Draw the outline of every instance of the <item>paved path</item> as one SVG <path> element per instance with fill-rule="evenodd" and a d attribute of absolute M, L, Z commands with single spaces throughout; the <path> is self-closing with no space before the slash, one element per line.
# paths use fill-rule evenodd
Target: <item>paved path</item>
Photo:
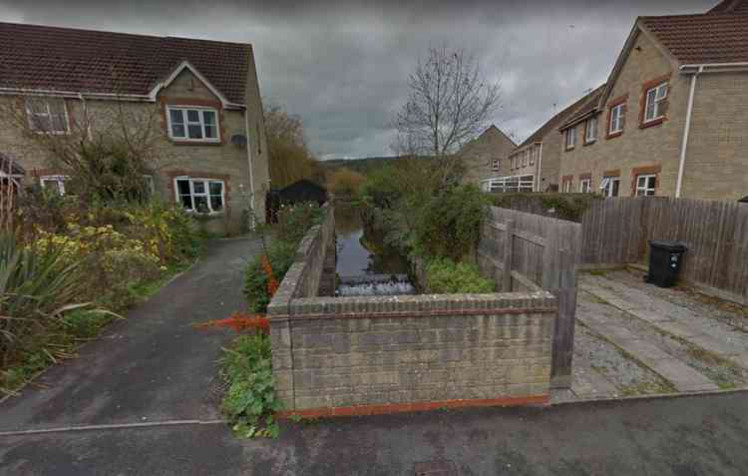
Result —
<path fill-rule="evenodd" d="M 449 459 L 462 475 L 672 475 L 741 475 L 748 466 L 748 393 L 650 400 L 562 405 L 543 409 L 492 409 L 336 419 L 307 424 L 284 422 L 279 440 L 236 441 L 224 425 L 208 425 L 62 433 L 19 437 L 0 437 L 0 475 L 64 475 L 90 474 L 145 475 L 413 475 L 414 463 Z"/>
<path fill-rule="evenodd" d="M 102 337 L 84 346 L 79 357 L 52 368 L 23 391 L 21 397 L 9 399 L 0 405 L 0 431 L 37 429 L 84 425 L 125 424 L 183 419 L 210 420 L 220 418 L 217 402 L 221 399 L 218 391 L 216 363 L 222 345 L 232 336 L 226 331 L 194 330 L 191 324 L 228 316 L 232 311 L 243 309 L 244 301 L 241 293 L 242 271 L 247 259 L 258 250 L 258 243 L 245 239 L 211 241 L 204 257 L 191 269 L 171 282 L 154 297 L 128 314 L 128 318 L 109 327 Z"/>

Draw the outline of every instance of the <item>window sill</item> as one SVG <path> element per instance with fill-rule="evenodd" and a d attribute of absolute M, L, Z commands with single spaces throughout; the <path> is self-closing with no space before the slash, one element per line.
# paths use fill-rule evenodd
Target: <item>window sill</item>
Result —
<path fill-rule="evenodd" d="M 644 129 L 662 124 L 665 120 L 665 116 L 660 116 L 662 117 L 656 118 L 646 122 L 642 122 L 639 126 L 640 129 Z"/>
<path fill-rule="evenodd" d="M 200 212 L 193 210 L 186 210 L 184 211 L 198 219 L 202 218 L 209 219 L 219 217 L 224 215 L 225 211 L 223 210 L 215 212 Z"/>
<path fill-rule="evenodd" d="M 170 142 L 174 145 L 201 146 L 219 146 L 223 143 L 219 140 L 212 141 L 190 140 L 186 140 L 170 138 Z"/>
<path fill-rule="evenodd" d="M 571 146 L 573 147 L 565 147 L 564 151 L 566 152 L 571 151 L 575 149 L 575 146 Z"/>
<path fill-rule="evenodd" d="M 623 135 L 623 130 L 611 133 L 609 133 L 606 137 L 606 139 L 611 139 L 619 137 Z"/>
<path fill-rule="evenodd" d="M 597 141 L 597 139 L 592 139 L 594 140 L 585 141 L 583 142 L 583 146 L 587 146 L 595 144 Z"/>

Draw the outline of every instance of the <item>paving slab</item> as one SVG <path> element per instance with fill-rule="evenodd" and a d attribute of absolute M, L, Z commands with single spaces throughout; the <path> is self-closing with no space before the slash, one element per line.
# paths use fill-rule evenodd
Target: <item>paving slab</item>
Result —
<path fill-rule="evenodd" d="M 686 391 L 717 390 L 719 387 L 705 376 L 696 370 L 679 360 L 673 357 L 652 343 L 645 341 L 643 337 L 635 334 L 624 327 L 614 325 L 609 322 L 603 322 L 603 317 L 588 315 L 577 315 L 577 319 L 594 332 L 602 336 L 626 352 L 673 384 L 678 391 Z"/>
<path fill-rule="evenodd" d="M 583 276 L 581 288 L 585 291 L 640 320 L 645 321 L 661 331 L 683 339 L 692 344 L 744 368 L 748 368 L 748 335 L 724 324 L 712 321 L 686 308 L 640 290 L 616 280 L 598 276 Z"/>

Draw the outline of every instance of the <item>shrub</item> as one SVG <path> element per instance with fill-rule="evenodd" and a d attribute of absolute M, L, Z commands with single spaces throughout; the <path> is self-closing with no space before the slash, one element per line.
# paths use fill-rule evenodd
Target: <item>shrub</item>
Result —
<path fill-rule="evenodd" d="M 263 266 L 261 256 L 257 256 L 250 263 L 245 272 L 244 293 L 250 305 L 250 309 L 256 313 L 266 313 L 271 298 L 268 292 L 268 285 L 269 281 L 268 276 Z M 296 249 L 296 243 L 281 241 L 277 241 L 268 247 L 267 252 L 267 258 L 272 269 L 273 275 L 277 282 L 281 282 L 285 274 L 293 263 Z"/>
<path fill-rule="evenodd" d="M 363 175 L 347 168 L 341 168 L 331 173 L 327 180 L 328 188 L 337 198 L 353 198 L 357 196 L 366 179 Z"/>
<path fill-rule="evenodd" d="M 78 299 L 81 289 L 79 261 L 67 259 L 64 254 L 64 250 L 58 247 L 46 246 L 20 247 L 16 242 L 15 236 L 3 232 L 0 236 L 0 317 L 0 362 L 3 368 L 25 349 L 31 347 L 35 338 L 43 335 L 54 326 L 63 309 Z"/>
<path fill-rule="evenodd" d="M 222 408 L 232 425 L 233 430 L 238 436 L 249 438 L 256 436 L 277 437 L 279 429 L 272 413 L 281 410 L 281 404 L 275 395 L 274 380 L 272 369 L 270 338 L 261 332 L 238 337 L 230 348 L 225 350 L 221 362 L 221 373 L 229 388 L 223 400 Z"/>
<path fill-rule="evenodd" d="M 457 261 L 471 252 L 479 239 L 481 224 L 486 212 L 488 203 L 484 193 L 477 187 L 473 185 L 463 185 L 454 187 L 431 199 L 423 209 L 415 225 L 415 250 L 417 254 L 430 257 L 445 257 Z"/>
<path fill-rule="evenodd" d="M 599 199 L 599 195 L 587 193 L 495 193 L 490 195 L 492 203 L 498 207 L 513 209 L 520 211 L 563 219 L 576 222 L 581 222 L 582 217 L 593 201 Z"/>
<path fill-rule="evenodd" d="M 396 170 L 391 166 L 385 166 L 381 168 L 376 169 L 367 174 L 364 184 L 362 185 L 360 194 L 367 205 L 381 209 L 390 209 L 394 208 L 404 195 L 404 191 L 396 179 Z"/>
<path fill-rule="evenodd" d="M 489 293 L 494 292 L 495 288 L 493 281 L 482 277 L 477 267 L 473 264 L 464 262 L 456 263 L 448 259 L 433 259 L 426 265 L 426 286 L 430 293 Z"/>
<path fill-rule="evenodd" d="M 298 243 L 312 226 L 322 223 L 325 216 L 325 209 L 318 206 L 318 204 L 313 202 L 305 202 L 291 205 L 282 205 L 278 212 L 278 221 L 274 228 L 276 238 L 282 241 L 292 243 Z"/>

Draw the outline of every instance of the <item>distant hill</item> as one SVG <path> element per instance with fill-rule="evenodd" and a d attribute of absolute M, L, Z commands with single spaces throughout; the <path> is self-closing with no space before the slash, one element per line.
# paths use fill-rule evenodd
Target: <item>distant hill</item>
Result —
<path fill-rule="evenodd" d="M 394 156 L 383 156 L 381 157 L 372 157 L 353 159 L 331 159 L 319 162 L 323 169 L 329 171 L 344 167 L 366 175 L 369 172 L 378 168 L 389 165 L 401 159 L 400 157 Z M 422 156 L 421 159 L 427 159 L 430 157 Z"/>
<path fill-rule="evenodd" d="M 395 156 L 385 156 L 381 157 L 372 157 L 352 159 L 332 159 L 323 161 L 319 161 L 319 163 L 324 169 L 329 170 L 345 167 L 360 173 L 365 174 L 373 170 L 388 165 L 399 158 Z"/>

